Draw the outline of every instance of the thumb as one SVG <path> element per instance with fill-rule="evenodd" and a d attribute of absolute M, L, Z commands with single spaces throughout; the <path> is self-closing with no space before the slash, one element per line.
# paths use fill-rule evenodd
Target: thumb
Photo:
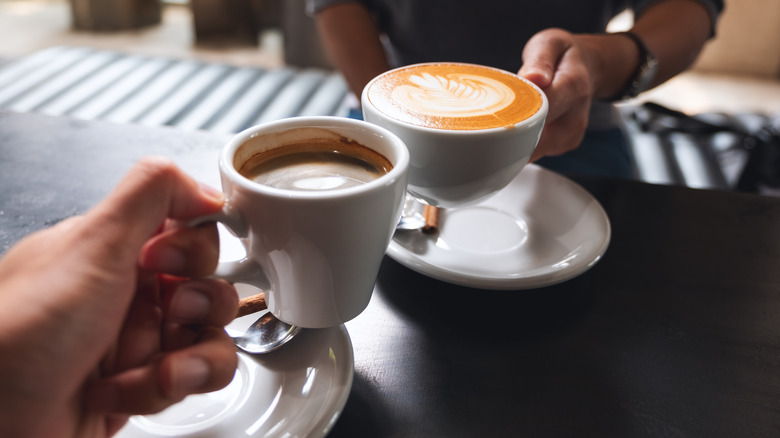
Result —
<path fill-rule="evenodd" d="M 166 219 L 186 220 L 218 211 L 224 203 L 224 197 L 221 192 L 200 184 L 187 175 L 168 159 L 157 157 L 149 157 L 139 161 L 122 180 L 111 194 L 83 217 L 103 244 L 96 246 L 111 251 L 112 258 L 127 261 L 135 261 L 142 246 L 149 238 L 164 225 Z"/>
<path fill-rule="evenodd" d="M 520 70 L 518 71 L 518 75 L 532 82 L 544 90 L 552 84 L 556 68 L 569 46 L 565 38 L 562 37 L 560 30 L 554 29 L 548 29 L 535 34 L 526 44 L 523 50 L 523 64 Z"/>

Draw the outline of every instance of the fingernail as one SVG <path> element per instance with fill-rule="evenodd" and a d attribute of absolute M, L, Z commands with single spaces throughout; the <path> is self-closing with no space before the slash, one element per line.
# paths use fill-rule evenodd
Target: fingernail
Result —
<path fill-rule="evenodd" d="M 194 287 L 184 285 L 176 292 L 171 302 L 169 310 L 169 317 L 178 320 L 185 322 L 192 321 L 201 321 L 208 315 L 211 306 L 211 302 L 207 295 L 206 295 Z"/>
<path fill-rule="evenodd" d="M 175 361 L 172 366 L 171 375 L 172 386 L 171 391 L 173 397 L 183 397 L 198 392 L 207 383 L 210 373 L 210 368 L 207 362 L 201 358 L 197 357 L 188 357 Z"/>

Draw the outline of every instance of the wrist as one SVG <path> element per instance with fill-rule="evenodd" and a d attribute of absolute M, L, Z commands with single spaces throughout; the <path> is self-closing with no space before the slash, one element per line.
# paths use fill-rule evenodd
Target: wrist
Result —
<path fill-rule="evenodd" d="M 635 58 L 637 66 L 629 78 L 618 92 L 612 95 L 606 100 L 615 101 L 635 98 L 638 94 L 650 88 L 656 73 L 658 66 L 658 62 L 656 57 L 647 47 L 642 39 L 637 34 L 630 32 L 621 32 L 614 34 L 631 40 L 636 47 L 637 57 Z"/>
<path fill-rule="evenodd" d="M 577 36 L 581 44 L 588 53 L 588 66 L 591 72 L 594 92 L 593 99 L 604 100 L 610 100 L 621 93 L 632 79 L 640 63 L 639 58 L 640 54 L 636 43 L 629 37 L 619 34 L 590 34 Z"/>

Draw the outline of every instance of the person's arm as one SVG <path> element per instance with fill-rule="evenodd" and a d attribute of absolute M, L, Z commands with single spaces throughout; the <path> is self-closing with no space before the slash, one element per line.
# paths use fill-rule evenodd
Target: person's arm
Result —
<path fill-rule="evenodd" d="M 545 128 L 532 160 L 548 155 L 559 155 L 577 147 L 581 141 L 587 127 L 590 107 L 593 99 L 609 99 L 618 95 L 632 79 L 640 63 L 638 46 L 630 37 L 618 34 L 573 34 L 560 29 L 547 29 L 536 34 L 528 42 L 523 51 L 523 65 L 518 74 L 536 84 L 545 91 L 550 103 L 548 116 Z M 648 7 L 637 19 L 631 31 L 640 37 L 648 48 L 658 58 L 658 69 L 650 86 L 657 86 L 690 66 L 713 31 L 711 18 L 706 8 L 696 0 L 664 0 Z"/>
<path fill-rule="evenodd" d="M 380 33 L 369 11 L 360 3 L 347 2 L 331 5 L 318 12 L 316 16 L 317 27 L 324 46 L 332 61 L 345 78 L 352 92 L 359 97 L 365 85 L 377 75 L 389 69 L 389 65 L 380 38 Z"/>
<path fill-rule="evenodd" d="M 664 82 L 690 67 L 713 32 L 711 19 L 708 12 L 702 4 L 693 0 L 665 0 L 651 6 L 637 18 L 631 32 L 639 37 L 658 60 L 658 68 L 650 85 L 654 87 Z M 609 98 L 622 91 L 635 72 L 639 62 L 637 45 L 629 37 L 609 34 L 605 37 L 619 40 L 608 43 L 604 41 L 604 47 L 597 51 L 601 59 L 598 65 L 602 68 L 597 74 L 595 98 Z M 599 37 L 581 36 L 585 40 Z"/>

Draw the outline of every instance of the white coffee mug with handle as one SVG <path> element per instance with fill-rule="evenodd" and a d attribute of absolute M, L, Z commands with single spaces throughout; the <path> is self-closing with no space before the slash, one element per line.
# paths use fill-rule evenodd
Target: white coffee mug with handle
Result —
<path fill-rule="evenodd" d="M 337 326 L 357 316 L 369 303 L 381 262 L 401 215 L 406 190 L 409 155 L 404 143 L 395 135 L 378 126 L 346 118 L 326 117 L 300 117 L 271 122 L 250 128 L 236 135 L 222 150 L 219 161 L 222 189 L 228 199 L 221 213 L 198 219 L 195 223 L 217 220 L 242 240 L 247 256 L 241 260 L 221 262 L 214 276 L 233 282 L 247 283 L 264 290 L 269 311 L 282 321 L 301 327 L 318 328 Z M 392 169 L 373 180 L 353 187 L 310 191 L 286 190 L 259 184 L 242 175 L 239 170 L 248 159 L 262 151 L 278 148 L 308 139 L 319 141 L 354 141 L 382 155 L 392 164 Z"/>

